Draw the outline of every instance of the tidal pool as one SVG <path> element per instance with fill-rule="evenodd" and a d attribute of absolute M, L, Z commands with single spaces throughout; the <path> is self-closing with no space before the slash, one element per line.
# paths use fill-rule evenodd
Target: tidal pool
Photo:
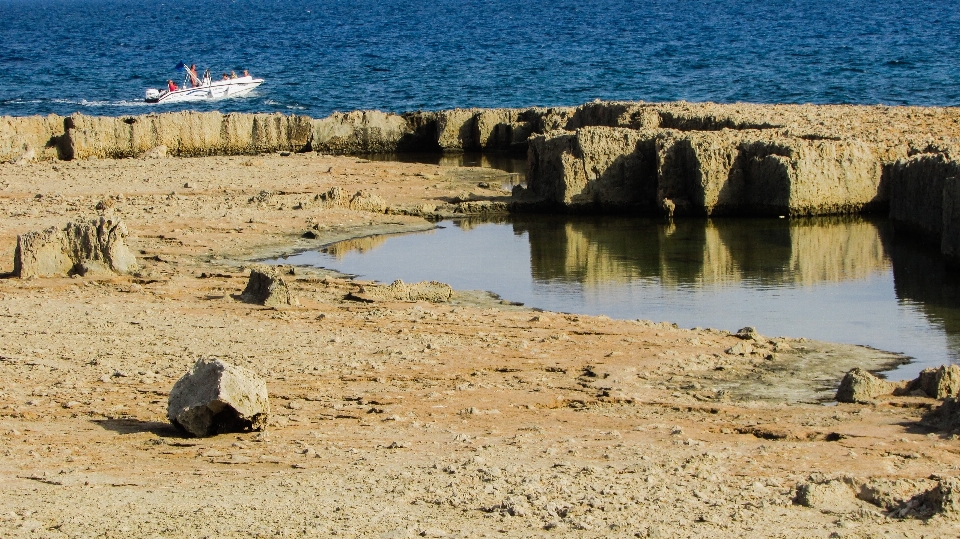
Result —
<path fill-rule="evenodd" d="M 751 325 L 764 335 L 799 337 L 864 345 L 908 355 L 915 360 L 887 374 L 893 380 L 912 378 L 923 368 L 957 361 L 960 356 L 960 279 L 948 272 L 936 250 L 895 235 L 889 222 L 858 217 L 831 217 L 792 219 L 689 219 L 670 222 L 639 218 L 524 215 L 493 221 L 472 220 L 446 221 L 427 233 L 373 237 L 331 244 L 319 250 L 299 253 L 273 262 L 317 266 L 381 282 L 437 280 L 462 290 L 485 290 L 532 307 L 553 311 L 677 322 L 682 327 L 711 327 L 732 330 Z"/>

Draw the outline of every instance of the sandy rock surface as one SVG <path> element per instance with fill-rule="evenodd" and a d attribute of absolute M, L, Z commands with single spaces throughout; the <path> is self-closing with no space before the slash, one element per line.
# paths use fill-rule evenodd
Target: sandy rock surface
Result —
<path fill-rule="evenodd" d="M 320 269 L 285 268 L 284 280 L 300 305 L 269 307 L 241 301 L 255 259 L 355 237 L 360 246 L 374 233 L 429 229 L 433 224 L 418 216 L 388 212 L 449 203 L 494 172 L 417 164 L 367 162 L 353 158 L 297 155 L 279 156 L 90 160 L 0 165 L 0 272 L 11 272 L 17 234 L 58 226 L 108 208 L 127 224 L 129 245 L 142 267 L 128 275 L 0 280 L 0 536 L 9 537 L 714 537 L 955 537 L 960 532 L 953 481 L 960 465 L 960 443 L 954 434 L 920 422 L 940 402 L 932 398 L 882 396 L 867 404 L 824 405 L 816 399 L 833 394 L 844 372 L 859 365 L 871 370 L 898 359 L 821 343 L 677 328 L 671 324 L 533 311 L 462 290 L 445 302 L 346 299 L 366 285 Z M 218 357 L 265 379 L 272 409 L 267 431 L 187 438 L 166 420 L 170 388 L 201 357 Z M 348 196 L 364 190 L 387 205 L 383 213 L 327 204 L 318 196 L 338 186 Z M 942 512 L 909 501 L 936 499 Z"/>

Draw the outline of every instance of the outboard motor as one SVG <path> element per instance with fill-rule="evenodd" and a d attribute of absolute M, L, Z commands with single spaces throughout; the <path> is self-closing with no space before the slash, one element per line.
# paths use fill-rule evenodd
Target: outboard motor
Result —
<path fill-rule="evenodd" d="M 150 102 L 155 102 L 159 100 L 161 93 L 158 89 L 151 88 L 146 90 L 145 97 L 145 101 Z"/>

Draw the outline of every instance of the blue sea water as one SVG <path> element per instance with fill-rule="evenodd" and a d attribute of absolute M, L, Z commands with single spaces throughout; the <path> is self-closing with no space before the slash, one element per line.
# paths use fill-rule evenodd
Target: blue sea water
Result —
<path fill-rule="evenodd" d="M 575 0 L 166 0 L 142 2 L 119 0 L 0 0 L 0 115 L 65 114 L 121 115 L 180 109 L 296 113 L 322 117 L 335 110 L 376 109 L 391 111 L 461 107 L 504 107 L 574 105 L 595 99 L 612 100 L 891 104 L 960 106 L 960 11 L 956 2 L 937 1 L 689 0 Z M 147 105 L 141 102 L 146 87 L 162 87 L 180 60 L 219 73 L 246 69 L 268 81 L 251 97 L 199 105 Z"/>

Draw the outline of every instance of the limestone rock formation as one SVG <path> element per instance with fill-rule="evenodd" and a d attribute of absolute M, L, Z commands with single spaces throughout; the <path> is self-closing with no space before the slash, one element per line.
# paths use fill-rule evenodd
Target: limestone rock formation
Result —
<path fill-rule="evenodd" d="M 947 397 L 940 405 L 929 412 L 925 414 L 921 422 L 930 427 L 948 432 L 953 431 L 960 430 L 960 398 L 956 397 Z"/>
<path fill-rule="evenodd" d="M 31 232 L 18 236 L 14 262 L 14 276 L 22 278 L 64 276 L 72 272 L 84 274 L 92 270 L 99 272 L 104 268 L 117 273 L 126 273 L 137 269 L 136 258 L 123 241 L 128 234 L 125 224 L 120 220 L 100 217 L 92 221 L 67 224 L 62 230 L 54 227 L 41 231 Z"/>
<path fill-rule="evenodd" d="M 855 511 L 860 507 L 854 491 L 850 483 L 842 478 L 812 478 L 806 482 L 798 483 L 795 503 L 807 507 L 833 512 L 844 512 Z"/>
<path fill-rule="evenodd" d="M 32 149 L 33 157 L 29 160 L 38 160 L 55 159 L 59 157 L 61 138 L 64 132 L 64 118 L 56 115 L 49 116 L 11 117 L 0 117 L 0 162 L 28 162 L 24 158 Z"/>
<path fill-rule="evenodd" d="M 828 476 L 815 472 L 806 480 L 797 485 L 794 503 L 830 513 L 860 513 L 872 510 L 871 506 L 889 513 L 889 516 L 902 518 L 908 516 L 928 518 L 936 514 L 950 520 L 960 519 L 960 478 L 933 476 L 927 479 L 906 479 L 864 478 L 849 476 Z"/>
<path fill-rule="evenodd" d="M 387 206 L 385 201 L 379 196 L 367 190 L 361 190 L 356 193 L 350 199 L 348 205 L 351 209 L 376 213 L 383 213 Z"/>
<path fill-rule="evenodd" d="M 294 305 L 298 302 L 290 291 L 287 285 L 276 268 L 265 266 L 260 266 L 252 269 L 246 286 L 240 297 L 244 302 L 260 304 L 271 307 Z"/>
<path fill-rule="evenodd" d="M 854 368 L 847 373 L 841 381 L 835 397 L 838 402 L 855 403 L 867 403 L 879 396 L 892 394 L 899 386 L 895 384 L 879 378 L 869 372 L 859 368 Z"/>
<path fill-rule="evenodd" d="M 67 159 L 100 158 L 121 158 L 136 157 L 157 146 L 166 146 L 170 154 L 175 156 L 236 155 L 278 151 L 301 151 L 308 148 L 312 134 L 312 119 L 304 116 L 287 116 L 279 114 L 251 114 L 183 111 L 151 115 L 120 117 L 96 117 L 74 114 L 65 121 L 66 155 Z"/>
<path fill-rule="evenodd" d="M 433 281 L 408 284 L 399 279 L 387 286 L 373 284 L 360 286 L 358 291 L 351 293 L 347 298 L 355 300 L 372 302 L 377 301 L 407 301 L 411 302 L 422 301 L 437 303 L 442 303 L 450 300 L 453 295 L 453 289 L 448 284 Z"/>
<path fill-rule="evenodd" d="M 414 131 L 403 116 L 379 111 L 354 111 L 347 113 L 335 113 L 323 119 L 313 120 L 312 131 L 312 149 L 319 152 L 339 154 L 356 153 L 392 153 L 402 147 L 406 139 L 414 136 Z"/>
<path fill-rule="evenodd" d="M 444 151 L 459 151 L 477 148 L 479 144 L 475 136 L 476 119 L 479 109 L 455 109 L 438 112 L 436 121 L 437 143 Z"/>
<path fill-rule="evenodd" d="M 960 178 L 960 163 L 948 159 L 946 155 L 925 153 L 892 163 L 888 172 L 890 188 L 890 217 L 898 227 L 915 231 L 934 239 L 939 240 L 943 232 L 945 222 L 944 201 L 944 187 L 947 182 L 952 182 L 951 178 Z"/>
<path fill-rule="evenodd" d="M 578 128 L 575 132 L 557 131 L 534 137 L 530 140 L 528 187 L 544 200 L 569 208 L 631 206 L 649 210 L 662 206 L 668 214 L 691 214 L 702 215 L 745 214 L 799 215 L 849 213 L 883 205 L 886 194 L 881 188 L 882 168 L 870 145 L 854 140 L 810 140 L 784 136 L 764 130 L 691 132 L 666 129 L 636 129 L 594 126 Z"/>
<path fill-rule="evenodd" d="M 950 520 L 955 520 L 960 519 L 960 478 L 954 477 L 938 477 L 938 486 L 927 493 L 927 499 L 933 506 L 934 510 Z"/>
<path fill-rule="evenodd" d="M 327 191 L 316 196 L 314 199 L 330 207 L 341 207 L 348 208 L 359 211 L 365 211 L 377 213 L 384 213 L 387 207 L 386 202 L 378 195 L 368 190 L 362 190 L 349 197 L 340 186 L 334 186 Z"/>
<path fill-rule="evenodd" d="M 167 412 L 168 418 L 174 425 L 197 437 L 202 437 L 229 432 L 261 431 L 266 427 L 270 411 L 266 383 L 253 373 L 243 368 L 228 364 L 218 359 L 199 359 L 189 371 L 175 383 L 169 395 Z"/>
<path fill-rule="evenodd" d="M 953 266 L 960 266 L 960 175 L 945 178 L 943 186 L 942 215 L 942 224 L 940 245 L 941 253 Z"/>
<path fill-rule="evenodd" d="M 927 396 L 937 399 L 944 399 L 948 397 L 957 397 L 960 393 L 960 366 L 954 365 L 947 365 L 934 368 L 930 368 L 922 370 L 917 379 L 908 386 L 908 390 L 918 389 L 924 392 Z"/>

